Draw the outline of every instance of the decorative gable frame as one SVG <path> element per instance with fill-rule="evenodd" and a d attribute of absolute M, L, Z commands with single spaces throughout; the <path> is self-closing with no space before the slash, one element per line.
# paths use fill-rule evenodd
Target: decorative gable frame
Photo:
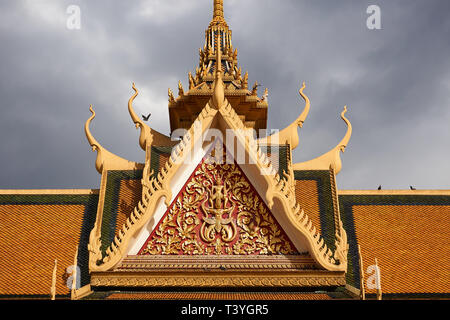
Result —
<path fill-rule="evenodd" d="M 309 218 L 296 201 L 295 195 L 287 180 L 282 179 L 272 166 L 266 155 L 262 152 L 255 139 L 251 136 L 241 120 L 232 107 L 224 97 L 222 88 L 216 83 L 216 94 L 203 109 L 197 119 L 180 142 L 174 149 L 168 161 L 156 177 L 145 173 L 149 171 L 150 161 L 145 162 L 142 199 L 106 251 L 104 258 L 100 250 L 101 242 L 97 232 L 92 231 L 89 245 L 90 257 L 90 272 L 104 272 L 112 270 L 128 255 L 133 244 L 144 226 L 161 212 L 166 210 L 183 184 L 183 172 L 191 172 L 190 168 L 204 156 L 205 150 L 203 137 L 208 129 L 213 128 L 224 132 L 229 129 L 234 133 L 237 144 L 245 150 L 245 155 L 249 162 L 241 167 L 275 217 L 294 244 L 300 252 L 308 251 L 316 263 L 323 270 L 345 272 L 347 268 L 347 243 L 346 234 L 341 222 L 339 230 L 336 234 L 336 249 L 333 253 L 326 245 Z"/>

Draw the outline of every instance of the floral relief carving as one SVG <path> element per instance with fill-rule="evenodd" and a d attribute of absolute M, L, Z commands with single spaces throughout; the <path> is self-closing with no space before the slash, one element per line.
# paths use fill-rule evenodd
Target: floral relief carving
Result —
<path fill-rule="evenodd" d="M 284 254 L 297 254 L 296 249 L 279 225 L 237 164 L 227 164 L 206 158 L 197 168 L 167 212 L 140 251 L 139 255 L 235 255 Z"/>

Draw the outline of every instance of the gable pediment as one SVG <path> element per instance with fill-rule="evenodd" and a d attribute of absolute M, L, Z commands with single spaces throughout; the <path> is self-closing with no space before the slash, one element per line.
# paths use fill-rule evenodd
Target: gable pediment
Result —
<path fill-rule="evenodd" d="M 282 255 L 291 255 L 299 253 L 295 246 L 290 240 L 256 190 L 236 161 L 227 164 L 225 153 L 223 158 L 219 162 L 209 153 L 196 168 L 155 228 L 139 250 L 138 255 Z M 217 147 L 211 149 L 217 152 Z"/>
<path fill-rule="evenodd" d="M 217 109 L 210 107 L 212 102 L 208 103 L 190 129 L 173 151 L 166 164 L 155 177 L 144 174 L 142 199 L 107 250 L 106 255 L 99 260 L 97 248 L 100 242 L 92 237 L 90 244 L 91 257 L 90 266 L 91 271 L 111 271 L 124 259 L 141 253 L 160 254 L 165 250 L 180 255 L 198 253 L 198 255 L 235 255 L 239 250 L 247 255 L 274 254 L 293 254 L 306 253 L 310 255 L 320 269 L 341 272 L 346 270 L 346 259 L 347 245 L 345 232 L 341 226 L 336 235 L 336 251 L 330 250 L 308 216 L 296 201 L 295 192 L 289 181 L 281 178 L 271 164 L 226 98 L 221 107 Z M 250 193 L 240 195 L 234 200 L 232 191 L 222 192 L 223 199 L 218 204 L 219 189 L 227 184 L 217 178 L 212 179 L 210 191 L 206 188 L 199 192 L 195 191 L 185 203 L 186 195 L 179 196 L 194 176 L 197 168 L 215 140 L 211 140 L 210 129 L 228 138 L 224 140 L 225 147 L 235 156 L 239 166 L 231 164 L 231 168 L 238 169 L 235 177 L 241 177 L 249 187 Z M 176 237 L 166 238 L 171 234 L 187 232 L 192 239 L 197 239 L 197 243 L 184 239 L 172 249 L 162 241 L 179 241 Z M 196 201 L 192 212 L 182 208 L 184 203 L 189 208 L 189 201 Z M 244 157 L 239 160 L 238 149 L 244 151 Z M 228 131 L 234 134 L 230 141 L 227 136 Z M 164 222 L 167 218 L 167 227 L 160 229 Z M 229 169 L 222 168 L 224 175 Z M 261 226 L 268 221 L 269 227 Z M 144 171 L 150 169 L 148 162 Z M 184 217 L 178 213 L 191 215 Z M 246 202 L 250 211 L 245 209 Z M 206 172 L 202 179 L 206 179 Z"/>

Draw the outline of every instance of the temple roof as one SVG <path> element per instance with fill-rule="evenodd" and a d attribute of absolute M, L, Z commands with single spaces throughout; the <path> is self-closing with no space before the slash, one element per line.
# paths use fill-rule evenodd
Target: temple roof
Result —
<path fill-rule="evenodd" d="M 403 194 L 389 194 L 389 192 L 363 192 L 359 195 L 356 190 L 353 195 L 348 192 L 339 196 L 341 213 L 348 236 L 350 248 L 349 253 L 349 268 L 347 276 L 348 283 L 361 290 L 360 281 L 360 256 L 358 252 L 358 245 L 360 246 L 365 272 L 369 266 L 374 265 L 377 258 L 381 274 L 381 284 L 383 295 L 419 297 L 429 295 L 449 294 L 450 282 L 450 240 L 447 233 L 450 228 L 450 195 L 448 191 L 432 195 L 426 195 L 404 190 Z M 370 274 L 365 274 L 365 282 L 365 289 L 368 294 L 375 294 L 376 290 L 367 287 L 367 280 Z"/>
<path fill-rule="evenodd" d="M 243 77 L 237 63 L 237 52 L 232 45 L 232 34 L 225 20 L 222 0 L 214 0 L 213 18 L 205 34 L 205 45 L 200 51 L 200 64 L 195 77 L 189 74 L 189 91 L 185 92 L 180 82 L 178 99 L 169 89 L 169 111 L 172 130 L 185 128 L 181 141 L 174 141 L 149 127 L 134 112 L 133 103 L 139 92 L 133 82 L 134 93 L 128 104 L 128 112 L 140 134 L 138 143 L 145 152 L 145 163 L 137 163 L 118 157 L 101 146 L 89 130 L 95 115 L 94 109 L 84 127 L 89 144 L 97 154 L 95 166 L 101 177 L 100 190 L 0 191 L 0 297 L 23 296 L 48 297 L 52 280 L 53 261 L 57 259 L 59 266 L 53 278 L 57 296 L 69 297 L 66 268 L 74 264 L 79 266 L 83 295 L 95 292 L 88 298 L 127 299 L 280 299 L 287 300 L 348 298 L 333 291 L 346 286 L 353 293 L 363 291 L 370 295 L 377 293 L 363 279 L 367 269 L 376 261 L 381 270 L 381 285 L 384 294 L 394 296 L 450 296 L 449 237 L 450 191 L 341 191 L 337 189 L 336 177 L 342 166 L 340 155 L 347 148 L 353 129 L 345 115 L 347 108 L 340 114 L 348 129 L 344 137 L 331 151 L 310 161 L 293 164 L 292 151 L 299 143 L 298 128 L 302 126 L 310 110 L 310 102 L 302 86 L 299 92 L 306 104 L 301 114 L 285 129 L 267 138 L 255 138 L 247 129 L 265 129 L 267 122 L 267 91 L 261 99 L 257 95 L 257 86 L 248 91 L 248 73 Z M 205 163 L 207 157 L 215 157 L 219 141 L 222 155 L 228 147 L 225 141 L 204 139 L 210 128 L 222 134 L 228 130 L 234 133 L 232 149 L 242 147 L 246 163 L 238 163 L 234 157 L 232 164 Z M 202 292 L 133 292 L 139 290 L 181 286 L 191 289 L 206 285 L 210 288 L 270 288 L 271 292 L 208 293 Z M 276 292 L 288 288 L 327 288 L 327 294 Z M 122 292 L 112 292 L 112 288 L 121 288 Z"/>
<path fill-rule="evenodd" d="M 56 296 L 70 297 L 70 291 L 67 286 L 66 282 L 69 276 L 66 269 L 73 264 L 78 249 L 76 260 L 81 272 L 80 277 L 82 287 L 89 283 L 88 256 L 87 248 L 89 233 L 95 219 L 98 200 L 98 191 L 73 191 L 57 190 L 50 192 L 43 190 L 38 192 L 28 191 L 13 191 L 0 193 L 0 232 L 1 236 L 0 247 L 0 297 L 25 297 L 34 296 L 48 299 L 50 295 L 50 288 L 52 284 L 52 274 L 55 258 L 58 262 L 56 282 Z"/>
<path fill-rule="evenodd" d="M 266 129 L 267 125 L 267 88 L 264 96 L 258 98 L 258 84 L 253 85 L 253 90 L 249 90 L 248 73 L 242 74 L 242 69 L 238 66 L 237 52 L 232 43 L 232 32 L 229 28 L 224 16 L 223 7 L 223 0 L 213 0 L 213 18 L 205 33 L 205 42 L 203 48 L 199 49 L 200 62 L 194 74 L 189 73 L 188 77 L 189 85 L 189 90 L 185 91 L 180 81 L 178 85 L 178 98 L 175 97 L 173 91 L 169 88 L 169 109 L 171 132 L 181 128 L 188 129 L 206 104 L 212 94 L 216 71 L 219 64 L 222 66 L 225 95 L 248 128 L 255 129 L 259 135 L 259 130 Z M 221 61 L 217 61 L 217 50 L 221 55 Z"/>

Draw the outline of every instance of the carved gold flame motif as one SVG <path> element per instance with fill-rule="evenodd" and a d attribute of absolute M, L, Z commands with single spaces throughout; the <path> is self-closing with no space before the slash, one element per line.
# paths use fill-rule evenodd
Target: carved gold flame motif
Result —
<path fill-rule="evenodd" d="M 237 164 L 222 164 L 205 160 L 201 163 L 151 235 L 141 250 L 139 255 L 235 255 L 280 254 L 294 254 L 298 253 L 277 222 L 259 196 L 250 184 Z"/>

